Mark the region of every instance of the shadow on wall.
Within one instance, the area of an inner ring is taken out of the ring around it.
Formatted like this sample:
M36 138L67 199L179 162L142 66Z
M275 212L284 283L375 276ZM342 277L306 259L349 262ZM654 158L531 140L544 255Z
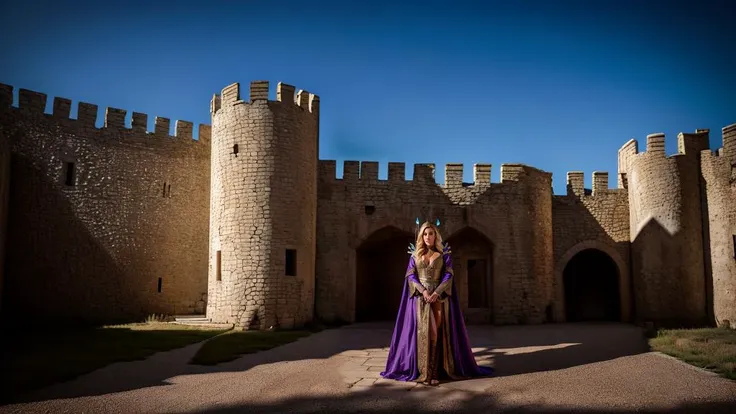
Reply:
M164 387L172 384L172 378L191 375L234 372L243 373L254 367L287 361L300 361L330 358L345 351L387 348L390 342L393 324L385 323L357 324L324 331L274 349L244 356L234 361L213 366L199 366L186 364L197 351L199 344L152 356L148 360L114 364L73 381L60 384L39 392L19 397L17 402L28 402L102 395L150 387ZM469 338L480 365L487 365L489 360L496 369L496 378L568 368L647 352L647 346L640 328L624 324L551 324L547 325L494 327L488 326L469 326ZM266 407L244 406L237 408L251 413L250 408L269 409L274 412L288 411L304 403L300 400L281 408L275 405ZM337 409L347 409L351 406L340 406L341 398L332 402L338 404Z
M581 198L575 195L554 197L553 202L555 296L552 308L548 312L547 320L559 322L592 321L612 321L631 322L634 318L634 309L632 297L632 277L630 273L629 236L628 226L623 229L615 227L620 220L629 221L628 206L617 197L627 198L625 194L605 194ZM626 240L617 242L605 229L609 231L620 231L619 237ZM597 210L598 217L594 216L590 209Z
M708 182L701 173L700 179L701 201L703 244L704 276L705 276L705 297L706 309L705 317L707 325L716 327L717 323L715 316L714 302L713 259L712 255L713 251L711 238L710 219L710 208L707 200Z
M357 265L356 286L356 322L373 321L390 321L395 319L398 311L404 280L402 276L406 271L409 259L407 251L409 243L413 243L414 235L391 226L376 231L363 242L356 250Z
M14 241L7 244L6 267L2 318L6 326L20 325L29 326L41 325L52 329L54 323L63 321L65 325L83 325L140 320L145 317L142 306L134 300L135 287L126 282L125 273L87 229L88 224L79 221L67 199L42 171L34 168L31 160L14 153L11 162L13 179L10 190L11 200L8 217L8 240Z
M684 278L688 275L677 265L678 261L672 259L681 256L682 243L655 219L651 219L641 229L632 243L631 256L633 273L639 276L632 281L638 321L652 321L656 327L672 328L695 327L707 325L705 308L697 305L698 294L707 295L712 294L705 287L706 278L702 281L694 281L697 285L693 286ZM705 303L712 303L712 298L707 298ZM703 291L697 291L695 286Z
M484 234L472 227L465 227L452 234L446 239L452 250L455 284L465 319L466 324L492 324L494 319L493 304L499 301L493 296L496 292L495 281L494 245Z
M391 226L386 226L372 233L356 250L356 322L383 321L395 321L404 283L404 276L410 257L407 251L409 243L415 243L414 235ZM472 227L466 227L454 233L448 240L453 252L456 284L462 305L471 307L463 311L468 324L478 323L487 324L492 322L493 282L492 242ZM470 264L478 264L475 269L465 269Z

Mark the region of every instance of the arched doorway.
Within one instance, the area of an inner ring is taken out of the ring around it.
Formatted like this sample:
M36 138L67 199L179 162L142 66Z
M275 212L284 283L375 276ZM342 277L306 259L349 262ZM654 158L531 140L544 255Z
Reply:
M563 273L566 318L567 322L588 321L621 321L621 304L619 280L619 270L614 260L606 253L597 249L589 248L579 252L573 256L565 266Z
M486 324L493 323L494 290L493 265L493 245L490 240L474 228L466 227L453 234L447 239L452 251L456 287L462 309L468 324Z
M402 292L405 274L409 258L407 251L409 243L413 243L414 235L390 226L378 230L370 235L358 248L356 252L356 299L355 304L356 322L395 320Z

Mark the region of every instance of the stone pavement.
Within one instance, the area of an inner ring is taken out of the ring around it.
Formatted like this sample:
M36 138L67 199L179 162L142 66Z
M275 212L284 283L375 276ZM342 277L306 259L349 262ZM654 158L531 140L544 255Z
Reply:
M639 329L623 324L594 325L576 324L494 327L471 326L468 333L479 363L493 365L498 373L495 377L443 383L437 387L379 379L378 373L383 369L392 327L388 324L358 324L323 332L271 350L244 356L238 360L212 367L191 366L186 363L200 345L157 354L143 361L114 364L69 382L56 385L27 396L20 403L0 407L0 413L234 413L288 412L311 413L356 412L386 413L401 412L560 412L617 413L633 411L699 413L736 413L736 383L705 372L671 358L648 352Z
M340 353L336 357L345 360L338 371L347 385L355 391L364 391L368 387L375 385L382 385L395 387L408 390L416 386L420 385L414 382L402 382L384 379L380 376L380 372L385 370L389 349L387 346L382 348L370 348L362 350L351 350ZM477 364L492 366L492 358L488 355L484 355L476 358ZM477 354L483 350L482 348L473 348L473 352Z

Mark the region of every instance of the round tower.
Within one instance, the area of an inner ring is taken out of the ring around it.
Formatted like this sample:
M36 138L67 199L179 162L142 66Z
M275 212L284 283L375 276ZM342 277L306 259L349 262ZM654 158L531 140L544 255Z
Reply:
M210 244L207 317L217 323L232 323L243 329L291 328L300 326L312 319L315 279L319 98L303 90L295 94L294 86L278 83L276 102L269 100L269 82L255 81L250 84L249 100L241 100L239 83L225 87L220 96L215 95L212 100Z
M647 135L647 152L638 153L636 141L630 141L619 152L619 170L622 182L627 182L630 207L630 231L633 289L637 319L665 324L698 324L704 322L706 317L706 293L703 248L703 234L700 173L700 151L708 148L708 133L682 134L678 135L678 154L669 157L665 156L665 138L663 133Z
M712 283L709 287L712 300L712 314L708 315L717 326L729 326L736 330L736 263L734 259L736 243L736 208L733 195L736 184L733 180L733 167L736 163L736 123L722 128L722 148L716 152L709 152L702 155L702 166L707 196L707 211L708 219L706 233L709 238L709 249L711 269L711 279Z

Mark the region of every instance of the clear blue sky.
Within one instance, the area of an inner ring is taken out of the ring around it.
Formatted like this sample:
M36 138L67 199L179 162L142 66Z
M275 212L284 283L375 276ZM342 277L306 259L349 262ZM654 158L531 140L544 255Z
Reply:
M265 79L272 82L272 98L279 80L321 95L321 159L338 159L338 176L344 159L380 161L380 177L386 177L388 161L404 161L410 178L413 163L435 162L438 182L444 182L444 163L464 162L466 181L472 181L472 163L493 163L493 181L498 182L500 164L521 162L552 172L555 194L564 194L566 171L585 170L587 187L593 170L609 171L611 186L615 186L618 148L631 138L638 139L643 150L648 133L663 132L667 134L667 153L676 153L676 133L711 128L711 148L721 147L721 128L736 121L736 25L732 24L736 8L727 1L713 2L649 1L535 1L471 2L329 1L123 1L27 1L2 3L0 82L74 100L87 102L141 112L170 118L209 124L209 98L229 83Z

